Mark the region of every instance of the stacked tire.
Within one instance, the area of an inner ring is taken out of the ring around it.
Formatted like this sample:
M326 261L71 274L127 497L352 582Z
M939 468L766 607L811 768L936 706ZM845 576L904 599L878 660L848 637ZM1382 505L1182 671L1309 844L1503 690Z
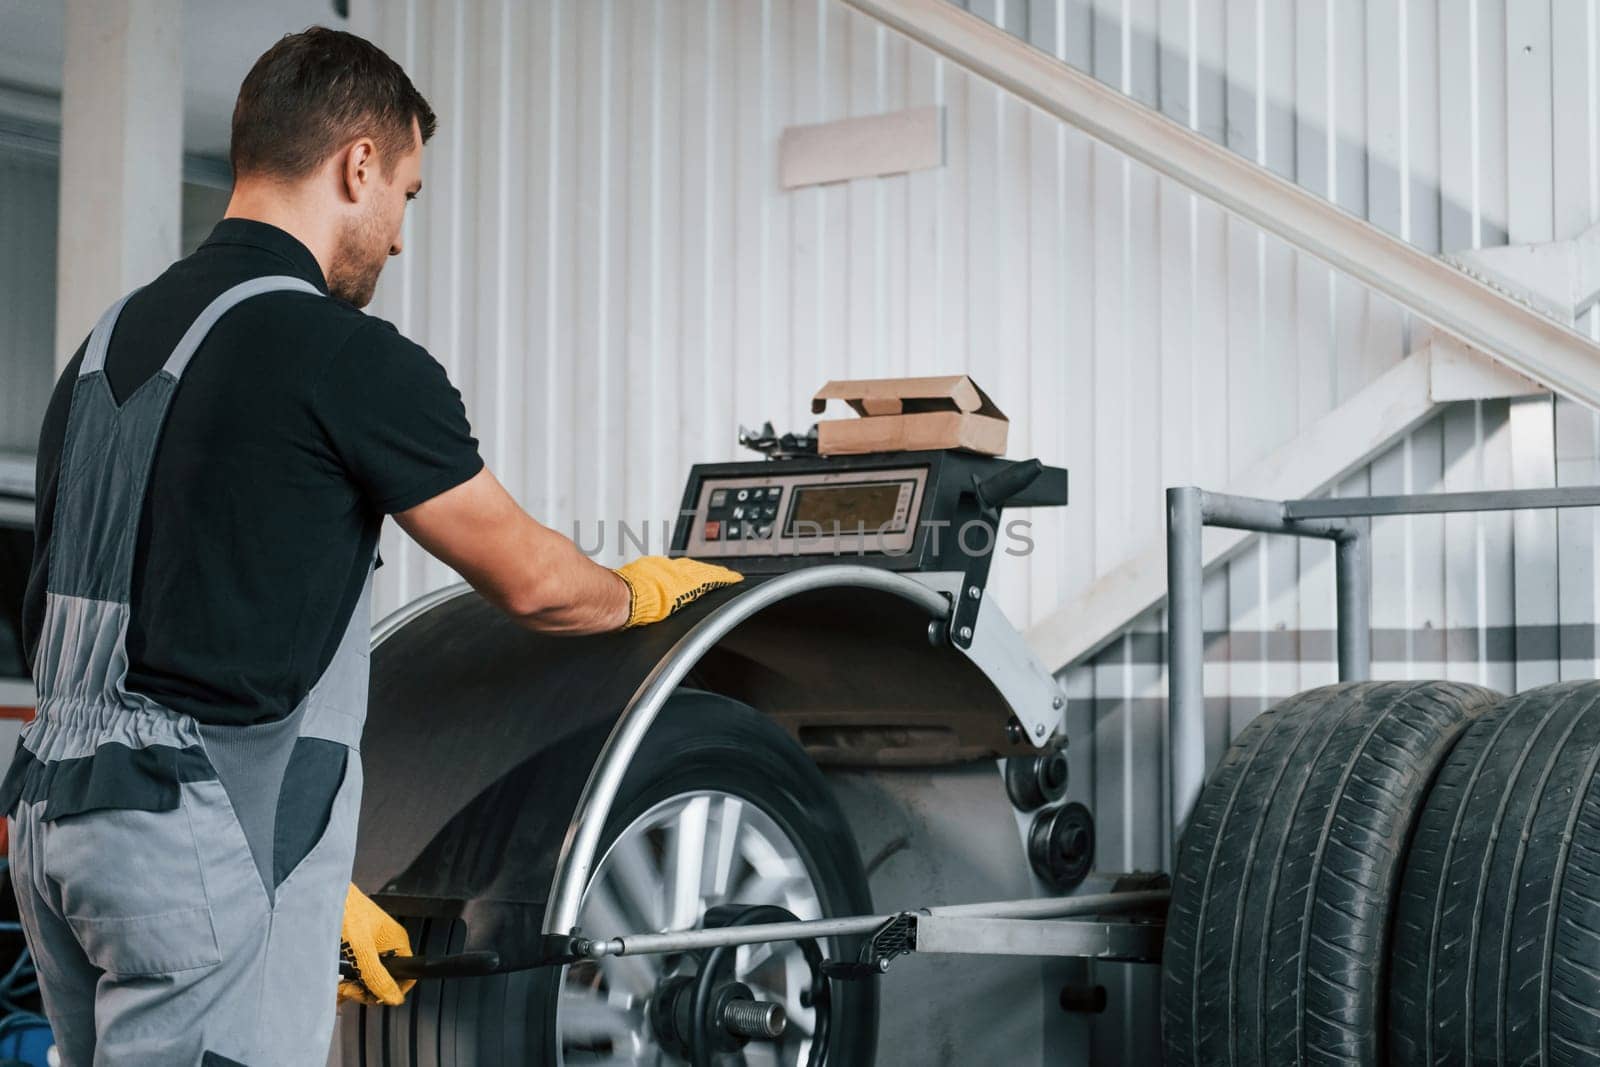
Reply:
M1464 729L1428 797L1406 860L1390 957L1389 996L1390 1062L1397 1065L1474 1063L1551 1064L1600 1063L1600 787L1595 780L1600 754L1600 683L1586 681L1541 687L1506 701Z
M1304 692L1260 715L1241 733L1209 780L1181 838L1167 923L1163 980L1163 1032L1167 1062L1172 1065L1335 1063L1381 1063L1385 1041L1386 945L1405 860L1406 843L1432 780L1459 732L1500 698L1489 690L1449 683L1349 683Z
M1509 699L1475 687L1436 682L1341 685L1302 694L1265 713L1240 735L1209 782L1182 837L1167 928L1162 1027L1169 1064L1600 1064L1600 681L1544 686Z

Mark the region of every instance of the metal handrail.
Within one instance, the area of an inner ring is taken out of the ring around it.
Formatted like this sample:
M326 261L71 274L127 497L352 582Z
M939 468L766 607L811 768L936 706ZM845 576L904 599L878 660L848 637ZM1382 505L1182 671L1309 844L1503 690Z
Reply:
M924 45L963 68L1177 182L1234 215L1256 225L1396 302L1453 336L1557 392L1600 410L1600 347L1580 333L1244 157L945 0L843 0L849 6Z
M1600 506L1600 486L1366 497L1346 497L1277 501L1212 493L1191 486L1167 489L1168 613L1168 782L1173 854L1202 788L1205 772L1202 585L1201 533L1206 525L1335 541L1339 679L1344 682L1370 679L1370 575L1366 532L1352 519L1380 516Z

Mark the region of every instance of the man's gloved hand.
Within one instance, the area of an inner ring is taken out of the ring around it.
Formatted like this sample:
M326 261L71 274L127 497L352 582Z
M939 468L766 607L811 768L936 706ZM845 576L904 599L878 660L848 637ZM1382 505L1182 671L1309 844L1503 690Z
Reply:
M386 954L413 955L405 929L352 884L348 887L340 944L342 978L338 987L339 1003L354 999L367 1004L400 1005L415 979L397 982L382 964L380 957Z
M686 558L670 558L659 556L645 556L628 563L615 571L628 586L631 594L630 611L625 629L658 622L711 590L742 581L744 576L727 568Z

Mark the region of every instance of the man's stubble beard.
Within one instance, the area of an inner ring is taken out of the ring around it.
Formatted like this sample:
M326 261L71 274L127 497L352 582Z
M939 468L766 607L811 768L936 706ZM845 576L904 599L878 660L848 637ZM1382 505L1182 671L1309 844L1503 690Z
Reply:
M388 256L389 242L382 236L382 228L377 211L373 210L346 224L340 235L327 280L330 294L360 309L371 302L379 276Z

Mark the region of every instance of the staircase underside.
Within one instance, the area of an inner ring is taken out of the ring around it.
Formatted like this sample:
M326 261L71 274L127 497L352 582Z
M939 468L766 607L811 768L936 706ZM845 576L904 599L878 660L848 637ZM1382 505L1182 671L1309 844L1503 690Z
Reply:
M1271 499L1292 499L1312 496L1339 482L1452 401L1526 395L1545 391L1539 385L1465 348L1451 338L1437 336L1346 401L1311 424L1302 434L1267 454L1225 488L1227 493ZM1122 564L1109 571L1028 631L1027 640L1044 663L1054 670L1075 663L1105 646L1134 619L1162 602L1166 594L1166 549L1164 536L1158 535ZM1221 563L1244 548L1257 535L1231 530L1207 530L1203 553L1205 567Z
M1600 411L1600 346L1570 328L1575 314L1594 303L1600 280L1600 230L1526 253L1474 253L1454 263L1432 256L945 0L842 0L848 5L1045 112L1073 126L1398 303L1440 331L1431 342L1243 474L1227 492L1281 499L1314 495L1361 465L1450 399L1518 395L1543 387ZM1091 654L1165 596L1165 548L1160 537L1029 631L1030 642L1047 666L1058 670ZM1247 543L1250 535L1213 530L1206 539L1205 564L1219 563Z

